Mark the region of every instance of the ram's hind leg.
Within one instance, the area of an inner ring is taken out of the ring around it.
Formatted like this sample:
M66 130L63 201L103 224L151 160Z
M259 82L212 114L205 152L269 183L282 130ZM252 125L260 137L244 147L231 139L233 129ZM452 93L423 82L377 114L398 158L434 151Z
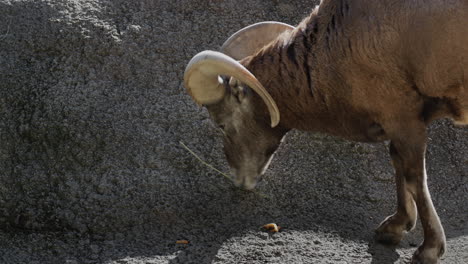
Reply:
M446 244L444 231L439 218L434 208L428 188L426 178L425 161L426 137L426 130L424 122L416 117L412 118L406 118L402 112L397 122L387 126L386 131L392 141L392 157L397 160L396 166L397 174L399 170L404 179L404 194L410 194L416 205L417 212L420 217L424 233L424 241L413 256L412 263L432 264L439 263L439 259L444 253ZM408 203L404 203L401 207L405 207L404 211L408 212ZM402 199L406 201L410 198L406 197ZM402 216L401 219L406 219ZM398 224L393 225L398 227Z
M412 196L408 188L404 174L404 164L402 159L397 152L393 143L390 143L390 154L395 171L397 195L397 209L395 213L384 220L376 230L376 239L380 242L387 244L395 245L400 242L406 232L414 228L417 218L416 206Z

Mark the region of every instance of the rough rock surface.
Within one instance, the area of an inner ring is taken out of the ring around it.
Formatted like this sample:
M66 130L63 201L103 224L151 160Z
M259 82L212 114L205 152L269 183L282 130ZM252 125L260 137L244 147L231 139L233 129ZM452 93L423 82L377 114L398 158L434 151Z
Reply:
M227 170L216 129L212 126L204 109L199 109L185 93L181 80L186 63L194 54L205 49L217 49L230 34L245 26L259 21L274 20L297 24L311 9L317 1L151 0L0 0L0 228L0 263L325 263L405 263L423 237L419 227L396 248L388 248L372 242L373 228L395 208L394 180L385 144L361 144L309 133L291 132L255 193L239 191L227 180L200 163L179 144L180 140L215 167ZM468 263L468 128L456 128L448 121L440 121L431 126L427 163L430 187L435 205L446 229L449 247L443 263ZM269 221L284 226L283 232L271 236L258 228ZM177 239L189 239L189 245L175 245Z

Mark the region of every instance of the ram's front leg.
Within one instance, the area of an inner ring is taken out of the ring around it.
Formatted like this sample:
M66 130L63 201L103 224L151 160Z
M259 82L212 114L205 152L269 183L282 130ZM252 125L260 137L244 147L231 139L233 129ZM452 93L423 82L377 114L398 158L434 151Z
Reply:
M404 164L393 143L390 143L390 154L395 171L397 198L397 209L395 213L387 217L379 226L376 230L376 239L380 242L387 244L395 245L399 243L403 237L405 233L413 229L416 223L417 215L416 206L413 197L408 188L404 173Z
M389 131L392 142L392 154L394 160L399 160L396 165L397 175L399 170L404 178L404 194L410 194L416 205L417 212L420 217L424 233L424 241L413 256L412 263L432 264L439 263L440 257L444 254L446 244L444 231L439 218L434 208L428 188L425 167L426 131L424 123L413 120L407 120L407 122L401 122L401 126L392 126ZM390 221L390 223L397 223L395 219L394 222ZM403 207L408 206L406 202ZM409 197L405 197L407 202Z

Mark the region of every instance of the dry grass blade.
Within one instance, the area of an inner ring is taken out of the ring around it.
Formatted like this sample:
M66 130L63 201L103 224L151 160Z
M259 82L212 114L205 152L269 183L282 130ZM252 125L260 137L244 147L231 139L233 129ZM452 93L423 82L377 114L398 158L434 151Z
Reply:
M180 141L178 142L191 154L200 162L206 166L220 174L231 181L232 183L233 181L234 180L230 176L214 167L210 164L205 161L201 158L182 142ZM271 198L266 195L255 191L246 191L252 193L257 194L263 198Z
M208 163L206 162L202 159L195 153L182 142L180 141L179 143L190 153L198 160L203 164L213 170L217 172L226 178L232 181L233 179L228 175L217 169Z

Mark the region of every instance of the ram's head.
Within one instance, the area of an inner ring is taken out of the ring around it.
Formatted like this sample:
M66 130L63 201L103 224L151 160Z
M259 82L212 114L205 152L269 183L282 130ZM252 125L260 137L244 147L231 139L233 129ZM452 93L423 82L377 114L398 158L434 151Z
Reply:
M264 22L249 26L232 35L223 45L220 52L212 51L204 51L194 56L187 66L184 77L184 83L187 91L198 104L206 107L216 125L222 130L225 154L232 171L236 185L252 190L266 169L286 130L278 126L280 119L280 114L276 103L264 87L250 71L239 61L253 54L278 37L281 33L295 29L291 26L276 22Z

